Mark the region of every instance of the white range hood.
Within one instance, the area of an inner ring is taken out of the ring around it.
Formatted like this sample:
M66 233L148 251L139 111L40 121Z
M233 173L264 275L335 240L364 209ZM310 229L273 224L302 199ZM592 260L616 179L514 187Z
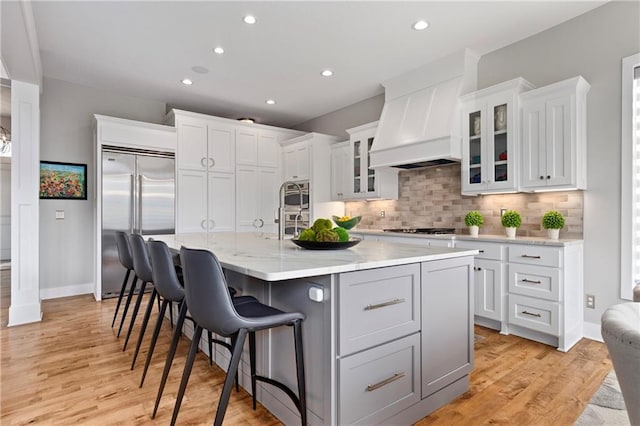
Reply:
M370 154L370 163L373 168L413 168L461 161L461 126L460 95L477 90L477 64L479 57L470 51L465 50L397 77L383 84L385 88L385 102Z

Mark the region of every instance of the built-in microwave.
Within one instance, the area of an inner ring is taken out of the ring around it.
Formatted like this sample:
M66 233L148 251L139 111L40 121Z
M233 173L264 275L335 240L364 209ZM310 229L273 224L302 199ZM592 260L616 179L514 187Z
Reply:
M294 235L296 225L298 231L309 227L309 181L299 181L301 182L291 183L286 185L284 193L284 231L285 235ZM302 210L300 210L300 198L302 195Z

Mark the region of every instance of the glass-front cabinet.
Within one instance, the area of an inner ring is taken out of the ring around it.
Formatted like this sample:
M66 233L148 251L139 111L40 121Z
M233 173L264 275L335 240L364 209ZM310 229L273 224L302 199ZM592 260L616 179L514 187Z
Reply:
M518 94L533 87L523 79L516 79L508 82L466 95L462 98L463 102L463 130L462 141L463 145L462 168L462 193L472 195L483 193L494 193L516 191L518 184L516 170L518 154L516 149L518 141L518 121L517 112Z
M347 130L350 135L350 140L352 156L351 175L351 183L354 198L375 198L379 196L379 187L378 177L375 170L369 167L370 161L370 151L372 147L377 126L377 122L375 122Z

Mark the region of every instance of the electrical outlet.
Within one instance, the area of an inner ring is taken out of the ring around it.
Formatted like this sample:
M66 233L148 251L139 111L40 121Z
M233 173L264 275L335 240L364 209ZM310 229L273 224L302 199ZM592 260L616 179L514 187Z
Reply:
M379 215L382 218L384 218L386 213L385 214L385 210L380 210Z
M500 215L501 217L506 213L507 209L505 208L501 208L500 211Z
M591 295L587 294L586 297L586 307L591 309L595 309L595 295Z
M64 210L56 210L55 212L55 216L56 220L64 220L65 217Z

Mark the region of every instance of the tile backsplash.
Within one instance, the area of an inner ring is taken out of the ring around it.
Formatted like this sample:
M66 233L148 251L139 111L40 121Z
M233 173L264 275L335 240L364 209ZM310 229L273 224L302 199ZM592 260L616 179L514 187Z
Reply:
M484 216L484 225L480 229L480 234L489 234L504 235L504 229L500 222L500 209L518 210L522 217L522 226L517 230L519 236L530 236L545 237L546 233L541 224L542 215L548 210L558 210L565 218L565 226L560 233L561 238L582 238L583 230L583 191L574 191L466 196L461 195L461 169L459 164L401 171L399 175L399 200L386 200L346 202L345 213L352 216L362 215L359 229L376 229L410 227L454 227L457 234L468 234L463 218L469 210L479 210ZM384 211L384 217L381 217L380 211Z

